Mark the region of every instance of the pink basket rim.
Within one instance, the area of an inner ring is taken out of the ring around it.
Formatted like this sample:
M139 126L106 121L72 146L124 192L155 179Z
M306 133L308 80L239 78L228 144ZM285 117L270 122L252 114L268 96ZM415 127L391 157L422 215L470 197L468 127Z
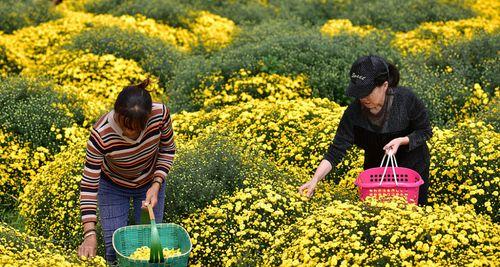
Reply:
M420 179L416 182L399 182L398 180L398 184L396 187L396 183L392 181L383 181L381 186L379 182L360 182L359 180L365 175L370 172L377 170L384 169L384 167L373 167L375 168L370 168L360 173L354 182L355 185L364 188L391 188L398 187L411 188L418 187L425 183L418 172L408 168L402 167L395 167L396 173L401 172L406 173L410 173L417 176ZM386 173L392 173L391 167L389 167Z
M397 186L395 182L382 182L382 185L379 185L379 182L374 182L359 184L356 179L354 183L355 185L360 187L361 188L385 188L389 189L394 188L416 188L420 186L425 183L423 180L418 180L420 181L410 183L406 182L398 182Z

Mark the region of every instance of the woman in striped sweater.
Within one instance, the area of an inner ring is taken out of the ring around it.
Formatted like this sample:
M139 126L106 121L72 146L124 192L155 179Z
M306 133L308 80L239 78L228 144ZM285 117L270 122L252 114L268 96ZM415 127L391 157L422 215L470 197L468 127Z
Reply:
M149 204L153 206L155 217L158 222L162 222L165 196L165 178L172 166L175 153L175 145L173 136L172 123L169 110L163 104L153 103L150 95L146 88L149 83L149 79L139 84L125 87L118 96L113 110L103 116L93 125L87 146L85 163L81 183L80 200L83 226L84 230L83 241L78 251L79 256L92 257L96 255L97 241L95 228L97 221L97 206L99 210L99 218L103 230L106 252L106 261L111 262L116 261L116 255L112 245L112 235L115 230L128 224L130 202L132 198L135 212L135 220L139 222L141 209Z

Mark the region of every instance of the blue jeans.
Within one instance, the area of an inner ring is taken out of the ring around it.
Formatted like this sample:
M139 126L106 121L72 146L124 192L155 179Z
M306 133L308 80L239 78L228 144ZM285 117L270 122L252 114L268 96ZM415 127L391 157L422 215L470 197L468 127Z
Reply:
M112 236L115 230L121 227L128 225L129 212L130 206L130 200L132 197L135 214L135 219L136 223L140 223L142 201L145 200L147 190L150 188L149 184L140 188L132 189L126 188L115 184L111 181L101 176L98 192L98 201L99 219L102 227L105 243L106 259L108 262L112 262L116 260L116 253L112 245ZM153 209L155 216L155 220L157 223L161 223L163 219L165 192L166 183L163 183L158 195L158 203Z

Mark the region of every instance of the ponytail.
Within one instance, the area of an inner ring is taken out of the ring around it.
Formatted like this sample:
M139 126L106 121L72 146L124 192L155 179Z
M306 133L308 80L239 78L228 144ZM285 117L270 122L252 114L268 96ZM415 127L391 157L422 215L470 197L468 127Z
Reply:
M372 60L372 64L376 69L377 73L374 79L375 86L381 86L386 80L388 83L388 88L395 88L399 85L400 76L398 68L394 64L387 62L384 58L377 56L369 56L378 60Z
M136 85L134 86L136 87L149 92L150 91L146 89L151 82L151 80L149 77L147 78L143 81Z
M387 62L388 67L389 71L389 81L388 79L389 86L390 88L394 88L398 86L400 78L400 74L398 69L394 64Z

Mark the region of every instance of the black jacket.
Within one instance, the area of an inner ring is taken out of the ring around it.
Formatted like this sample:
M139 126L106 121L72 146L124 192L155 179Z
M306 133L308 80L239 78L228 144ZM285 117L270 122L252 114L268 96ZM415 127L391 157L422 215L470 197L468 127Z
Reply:
M374 126L363 113L361 104L359 100L353 101L347 108L342 117L333 141L324 157L327 160L334 166L338 164L352 145L356 145L365 151L365 156L364 169L379 167L384 154L383 147L388 143L395 138L409 136L409 145L400 146L395 156L399 167L406 167L417 171L426 182L429 175L430 156L426 141L431 138L432 133L427 110L421 100L417 98L410 88L402 87L393 88L394 92L394 99L384 126L379 132L378 127Z

